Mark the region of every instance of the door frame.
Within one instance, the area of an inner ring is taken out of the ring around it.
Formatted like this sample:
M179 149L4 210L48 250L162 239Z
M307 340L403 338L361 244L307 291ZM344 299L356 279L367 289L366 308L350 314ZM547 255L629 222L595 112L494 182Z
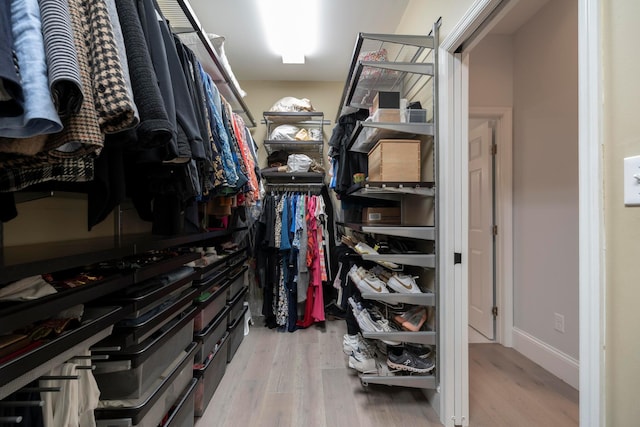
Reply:
M512 195L513 172L512 165L513 140L512 107L469 107L469 118L475 118L495 120L495 142L497 146L497 151L495 158L494 202L496 223L498 227L498 233L495 240L495 298L498 309L498 316L496 320L496 331L495 342L507 347L513 347L513 236Z
M463 42L470 42L469 48L488 32L492 22L497 22L517 0L504 0L509 3L492 18L492 13L503 0L476 0L444 39L438 48L439 66L437 71L439 79L439 138L448 144L440 144L439 208L440 218L440 280L446 284L440 295L441 354L442 360L453 361L442 368L440 380L442 387L440 421L446 426L469 425L468 343L468 286L467 261L464 256L459 264L454 263L454 253L466 254L468 250L468 187L465 179L468 169L467 143L469 110L468 101L468 56L457 52ZM602 54L599 39L601 31L601 0L578 0L579 106L579 290L580 330L580 425L584 427L596 427L605 425L605 344L606 294L604 251L605 236L603 207L602 122L603 117L602 104L603 85L601 76Z

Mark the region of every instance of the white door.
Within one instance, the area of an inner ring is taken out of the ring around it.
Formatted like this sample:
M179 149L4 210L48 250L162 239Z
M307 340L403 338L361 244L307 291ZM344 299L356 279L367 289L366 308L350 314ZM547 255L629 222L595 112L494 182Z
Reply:
M495 339L495 318L493 314L493 308L495 304L494 258L494 241L493 228L494 224L493 195L493 162L492 147L493 141L492 130L487 120L469 131L469 283L469 325L490 340Z

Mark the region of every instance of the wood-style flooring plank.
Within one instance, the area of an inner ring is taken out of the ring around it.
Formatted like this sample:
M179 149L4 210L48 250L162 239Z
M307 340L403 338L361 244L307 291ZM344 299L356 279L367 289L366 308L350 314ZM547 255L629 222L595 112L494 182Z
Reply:
M324 401L324 387L322 375L323 371L320 367L320 363L319 342L305 344L297 343L295 350L299 364L299 387L296 391L294 401L293 426L319 427L324 427L326 415Z
M326 409L326 425L333 427L365 427L369 425L360 422L357 404L353 391L353 383L346 368L337 368L335 369L322 369L323 381L324 403Z
M262 327L258 318L256 324L245 337L204 414L196 423L197 427L273 426L292 427L407 427L411 426L440 427L439 418L420 390L371 384L368 388L361 385L357 373L347 367L347 358L342 351L342 338L347 329L342 321L327 322L324 328L312 327L292 333L284 333ZM578 426L578 392L513 350L494 344L475 344L470 346L470 418L472 427L566 427Z
M470 390L470 417L471 425L480 427L519 426L538 426L542 425L550 427L578 426L579 413L578 406L578 392L539 366L512 349L505 348L497 344L471 344L469 352Z

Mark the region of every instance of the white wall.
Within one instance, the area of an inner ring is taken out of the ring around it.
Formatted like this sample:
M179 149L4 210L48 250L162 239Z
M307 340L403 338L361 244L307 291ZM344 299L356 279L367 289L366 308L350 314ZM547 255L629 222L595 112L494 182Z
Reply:
M514 291L514 323L517 328L557 350L575 359L579 359L578 288L578 202L577 39L577 2L573 0L557 0L549 3L515 34L513 49L514 53L514 155L513 159ZM554 312L563 315L565 320L565 333L554 331Z

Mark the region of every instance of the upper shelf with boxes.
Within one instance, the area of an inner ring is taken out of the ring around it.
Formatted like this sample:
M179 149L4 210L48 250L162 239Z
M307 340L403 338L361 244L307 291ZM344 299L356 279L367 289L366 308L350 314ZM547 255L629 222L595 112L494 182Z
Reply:
M270 168L262 172L263 176L271 183L295 181L302 182L322 182L324 178L324 140L323 127L326 123L324 119L324 113L315 111L284 112L267 111L263 113L264 122L267 128L264 146L270 158L281 157L283 165L278 168Z
M435 59L434 38L430 35L394 35L361 33L358 37L351 65L340 104L341 115L349 114L367 108L370 116L365 120L357 122L349 141L348 147L350 151L368 154L368 179L356 193L374 198L381 193L415 194L425 196L433 196L433 169L422 165L433 165L434 109L434 67Z
M268 154L281 150L307 154L314 159L321 165L323 164L323 130L324 114L321 112L264 112L263 115L265 123L267 127L267 139L264 140L264 145Z

